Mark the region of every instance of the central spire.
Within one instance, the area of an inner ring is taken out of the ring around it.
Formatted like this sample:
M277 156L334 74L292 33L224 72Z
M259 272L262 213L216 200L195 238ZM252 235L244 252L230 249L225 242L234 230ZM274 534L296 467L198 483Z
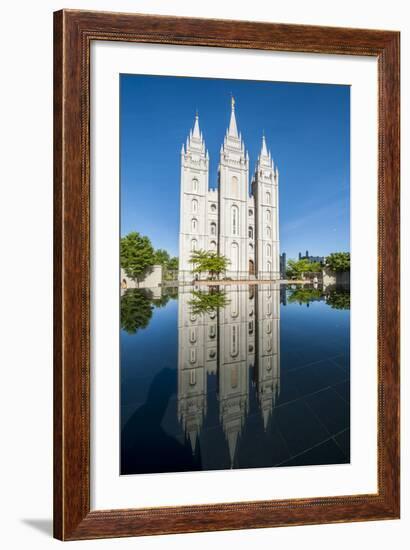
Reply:
M261 156L263 156L268 157L268 153L266 145L265 134L263 133L262 137L262 141Z
M197 139L199 139L201 138L199 126L199 120L198 111L196 111L195 120L193 131L193 137Z
M235 112L235 100L233 96L231 98L231 115L229 128L228 133L229 136L236 138L238 138L238 134L236 121Z

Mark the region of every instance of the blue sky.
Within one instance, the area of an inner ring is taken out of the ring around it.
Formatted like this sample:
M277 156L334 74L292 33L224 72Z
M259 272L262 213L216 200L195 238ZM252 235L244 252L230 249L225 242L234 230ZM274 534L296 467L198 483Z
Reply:
M349 86L311 84L135 75L120 75L120 166L121 188L121 235L136 231L149 236L155 248L165 248L172 255L178 255L180 165L180 150L194 122L195 110L199 112L199 121L210 156L210 186L216 185L219 151L229 122L231 93L235 96L237 123L250 156L250 175L253 174L264 130L268 147L280 173L279 189L280 211L280 248L287 253L288 258L295 258L299 251L317 255L326 255L333 251L350 251L350 90Z

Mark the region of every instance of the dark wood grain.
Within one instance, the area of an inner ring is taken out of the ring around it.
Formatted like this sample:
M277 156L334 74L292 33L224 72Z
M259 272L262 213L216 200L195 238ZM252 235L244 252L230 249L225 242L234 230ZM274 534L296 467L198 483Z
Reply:
M264 527L398 518L400 501L399 450L399 134L399 33L386 31L182 18L65 10L54 13L54 355L54 536L63 540ZM90 187L89 170L89 54L91 40L104 40L303 52L329 53L373 56L378 59L379 98L378 241L378 493L370 495L350 495L328 498L303 499L145 509L90 511L89 481L90 451L89 377L90 373L89 321L90 317L89 284Z

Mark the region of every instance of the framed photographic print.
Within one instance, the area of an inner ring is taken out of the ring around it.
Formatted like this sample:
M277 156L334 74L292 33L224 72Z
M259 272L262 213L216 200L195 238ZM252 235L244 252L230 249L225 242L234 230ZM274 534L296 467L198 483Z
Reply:
M54 316L54 533L58 539L67 540L399 518L399 36L397 32L62 10L54 15L54 179L55 189Z

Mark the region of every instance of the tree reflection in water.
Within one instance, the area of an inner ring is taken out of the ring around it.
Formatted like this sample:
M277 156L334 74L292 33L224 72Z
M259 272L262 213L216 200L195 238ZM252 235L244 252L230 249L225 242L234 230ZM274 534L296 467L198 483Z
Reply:
M346 310L350 310L350 286L331 286L333 287L321 288L301 287L291 290L287 297L287 303L293 303L306 304L308 307L311 302L325 300L327 305L328 305L333 309Z
M342 287L338 288L330 289L326 295L326 303L333 309L346 310L350 310L350 288L346 287Z
M217 309L226 307L230 302L225 292L216 287L214 289L212 286L209 292L205 291L197 290L192 291L192 299L188 302L192 309L192 314L197 315L203 313L210 313L217 310Z
M121 297L120 306L120 315L121 329L131 335L136 334L138 330L147 328L152 317L154 307L158 308L162 308L166 306L170 299L176 299L179 293L173 288L161 290L161 294L157 296L149 289L134 288L136 289L127 289Z
M320 289L300 287L292 291L288 297L288 302L291 303L308 304L313 301L321 300L323 297L323 293Z

